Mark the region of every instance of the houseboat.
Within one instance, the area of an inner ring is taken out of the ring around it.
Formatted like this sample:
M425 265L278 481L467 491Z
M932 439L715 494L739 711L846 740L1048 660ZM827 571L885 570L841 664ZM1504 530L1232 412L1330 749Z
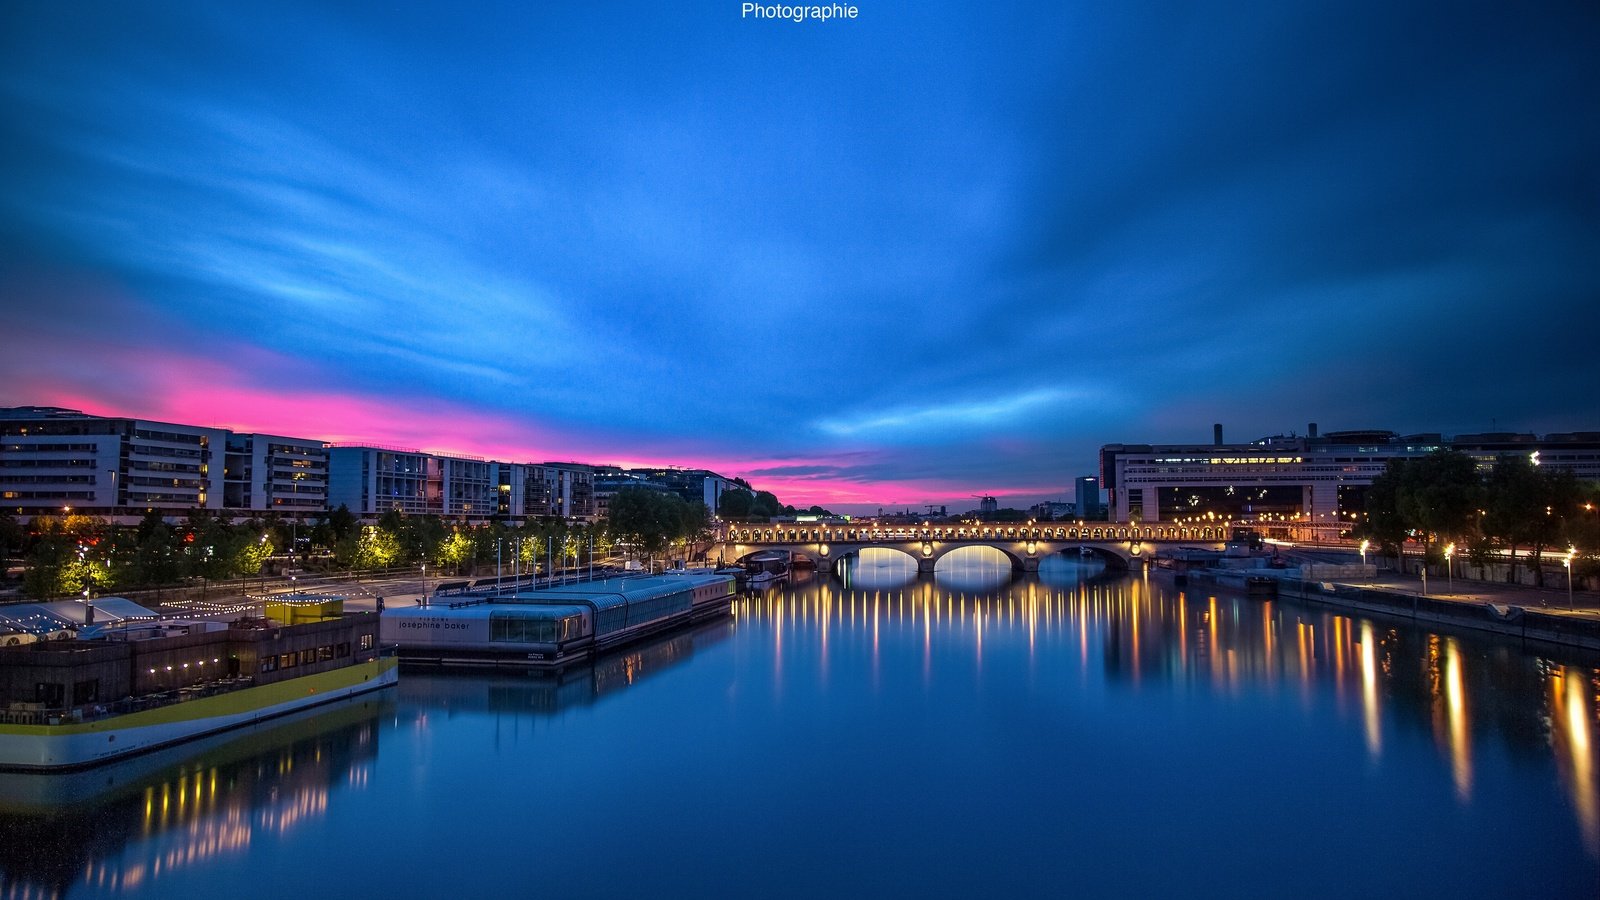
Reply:
M377 614L345 614L338 598L296 596L274 601L265 618L243 618L233 622L153 620L107 629L85 628L74 639L38 641L0 648L0 771L52 771L92 766L390 686L396 682L396 660L379 656Z
M380 635L385 646L394 645L405 664L510 666L538 668L561 668L605 650L687 623L729 613L736 593L734 578L704 570L677 570L655 575L617 576L530 588L472 590L436 594L413 607L391 607L382 614Z
M791 570L791 553L787 550L767 550L754 553L744 559L744 576L742 580L752 587L760 587L771 584L788 577Z

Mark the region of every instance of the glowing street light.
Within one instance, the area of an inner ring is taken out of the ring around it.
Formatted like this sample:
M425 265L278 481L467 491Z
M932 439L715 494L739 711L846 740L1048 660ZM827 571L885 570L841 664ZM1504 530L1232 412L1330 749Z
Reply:
M1569 599L1569 611L1574 610L1572 574L1572 565L1576 550L1574 546L1569 546L1569 551L1563 561L1566 570L1567 576Z
M1360 543L1359 549L1361 556L1362 564L1364 567L1367 563L1366 555L1370 544L1369 540L1363 539Z
M1452 559L1455 548L1454 543L1450 543L1444 551L1447 573L1448 591L1453 593L1453 580Z

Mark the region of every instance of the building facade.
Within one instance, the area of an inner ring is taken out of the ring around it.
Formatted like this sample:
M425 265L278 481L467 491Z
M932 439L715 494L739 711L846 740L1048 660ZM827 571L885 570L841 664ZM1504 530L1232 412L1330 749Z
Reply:
M1187 519L1244 520L1265 524L1282 523L1326 537L1348 530L1365 509L1365 491L1394 458L1417 458L1444 448L1466 453L1487 471L1501 456L1526 455L1544 465L1571 470L1579 479L1600 480L1600 431L1543 435L1504 433L1459 435L1449 440L1438 434L1401 435L1379 430L1343 431L1319 435L1314 423L1305 436L1274 436L1247 443L1223 443L1219 426L1212 444L1107 444L1100 451L1101 477L1110 498L1110 516L1116 521L1169 522Z
M1080 476L1075 481L1075 513L1078 518L1085 520L1097 520L1103 517L1101 498L1101 479L1094 476Z
M274 511L290 517L317 516L328 509L328 490L329 468L327 447L320 441L263 434L229 433L226 438L224 473L224 508L229 510Z
M592 520L598 516L594 467L576 463L493 463L493 477L497 494L496 507L498 515L517 521L533 518L554 518Z
M408 515L443 515L442 473L431 455L416 450L374 446L336 446L329 448L329 506L335 508L342 505L360 517L375 517L393 510Z
M71 511L111 517L141 515L148 510L224 510L224 459L227 430L187 426L140 419L91 416L75 410L47 407L25 407L0 410L0 507L22 517Z

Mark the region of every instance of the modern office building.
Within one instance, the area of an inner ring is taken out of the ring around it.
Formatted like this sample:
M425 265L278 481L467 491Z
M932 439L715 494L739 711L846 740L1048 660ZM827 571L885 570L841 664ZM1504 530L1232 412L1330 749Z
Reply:
M666 494L677 494L663 482L651 478L639 470L626 470L616 466L594 466L593 488L595 501L595 515L599 518L604 518L609 515L611 499L623 489L634 488Z
M224 473L224 508L230 510L271 511L294 517L319 515L328 508L328 487L329 469L327 448L321 441L262 434L229 433L225 440Z
M432 456L419 450L371 445L353 446L332 445L329 449L329 506L335 508L342 505L360 517L374 517L393 510L408 515L443 515L442 475Z
M502 463L494 463L494 478L498 497L497 510L499 515L517 521L533 518L554 518L592 520L597 517L594 467L575 463Z
M571 462L546 462L537 467L546 480L551 514L562 518L588 521L596 519L598 514L594 492L594 469L590 465Z
M668 467L627 470L631 474L662 484L686 502L703 504L713 513L719 508L722 495L732 483L727 479L709 470Z
M1100 450L1101 478L1110 498L1110 515L1116 521L1168 522L1191 517L1310 524L1317 533L1344 531L1365 508L1365 491L1393 459L1420 457L1444 448L1469 454L1486 470L1501 456L1526 455L1546 466L1568 469L1581 479L1600 480L1600 431L1538 435L1523 433L1464 434L1448 440L1439 434L1400 435L1382 429L1320 433L1313 423L1305 436L1277 435L1245 443L1224 443L1220 424L1210 444L1107 444Z
M224 509L224 456L228 431L132 418L108 418L56 407L19 407L0 410L0 508L24 517L73 511L105 516L136 516L150 510Z
M371 518L394 510L405 515L430 515L475 521L487 520L498 514L501 498L499 471L501 464L470 456L436 454L414 449L371 445L334 445L329 448L329 506L344 506L361 518Z
M1078 518L1087 521L1103 519L1104 512L1101 500L1101 479L1094 476L1080 476L1075 481L1075 493L1076 497L1075 510Z

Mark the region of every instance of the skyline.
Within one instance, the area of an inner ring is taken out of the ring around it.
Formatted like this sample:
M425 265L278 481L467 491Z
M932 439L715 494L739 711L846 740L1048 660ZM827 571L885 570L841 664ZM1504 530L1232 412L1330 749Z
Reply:
M18 3L0 13L0 405L36 404L348 442L370 441L492 457L700 467L747 479L797 507L956 506L970 494L1064 498L1106 442L1208 442L1213 421L1235 442L1306 428L1440 432L1593 430L1600 422L1590 344L1600 285L1600 22L1584 4L1555 5L1532 17L1486 4L1452 7L1449 18L1371 3L1314 11L1257 3L1183 12L1126 4L956 9L874 2L848 22L746 21L736 5L504 8L469 18L432 8L205 7L59 9Z

